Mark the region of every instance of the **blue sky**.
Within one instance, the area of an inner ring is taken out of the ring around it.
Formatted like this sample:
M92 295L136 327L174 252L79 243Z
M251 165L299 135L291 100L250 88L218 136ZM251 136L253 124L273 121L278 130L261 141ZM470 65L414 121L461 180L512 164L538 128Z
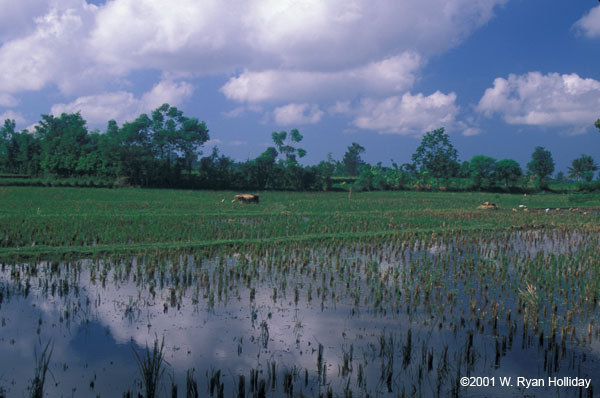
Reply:
M205 153L215 144L222 153L239 160L255 157L269 145L271 132L298 128L304 136L303 147L309 152L303 163L312 164L324 159L329 152L338 160L353 141L366 147L365 159L372 163L408 162L424 132L444 126L463 161L476 154L515 159L525 166L536 145L551 150L559 170L565 170L574 158L589 153L600 163L600 134L592 125L600 115L600 3L594 0L564 1L518 0L281 0L181 1L133 0L89 1L79 0L0 0L0 119L16 119L18 129L31 128L42 114L80 111L92 129L104 130L109 118L122 123L167 102L183 110L185 114L206 121L212 136Z

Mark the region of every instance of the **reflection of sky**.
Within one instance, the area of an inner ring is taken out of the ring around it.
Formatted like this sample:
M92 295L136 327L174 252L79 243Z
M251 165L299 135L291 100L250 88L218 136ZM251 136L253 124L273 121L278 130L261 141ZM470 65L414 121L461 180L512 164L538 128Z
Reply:
M267 378L267 363L275 361L279 373L293 368L308 369L311 380L316 377L318 343L325 347L324 359L328 365L328 377L335 391L341 391L344 383L338 372L342 365L343 352L353 343L355 366L352 383L356 382L357 363L365 359L368 363L369 388L386 391L383 385L378 384L381 361L378 342L382 334L396 333L396 352L399 356L407 331L411 327L418 358L423 343L439 354L442 346L449 346L450 352L464 351L465 335L463 330L455 336L444 328L440 333L434 323L428 322L428 317L417 314L410 317L404 312L375 313L368 304L353 314L352 301L343 300L335 304L329 298L322 309L314 289L319 283L313 285L313 302L308 304L303 290L298 306L293 305L293 289L288 288L286 298L280 293L276 302L270 297L277 280L268 280L257 289L255 304L249 303L249 291L239 283L239 299L232 294L222 303L217 302L214 309L208 309L206 300L200 299L199 304L192 304L191 289L183 297L180 308L170 307L164 313L164 304L170 301L170 288L157 289L154 299L147 288L139 288L131 279L114 283L111 271L103 288L99 282L91 285L89 270L84 266L77 280L79 295L75 295L72 285L67 297L45 296L37 289L38 281L33 277L31 294L26 298L12 293L10 299L5 296L0 312L5 326L0 328L0 358L11 358L0 362L0 386L9 389L9 396L26 395L26 386L33 376L33 350L39 343L36 331L41 318L40 337L43 344L51 338L55 345L51 363L52 375L48 375L46 387L50 396L71 396L73 388L77 389L75 396L92 394L89 383L94 381L93 395L110 396L120 395L133 385L132 380L139 376L132 348L132 341L138 351L147 345L151 346L155 338L165 338L165 358L170 365L166 374L174 373L181 392L185 385L185 370L195 368L199 384L206 383L205 371L221 369L227 384L232 385L232 376L249 375L251 367L263 370L261 377ZM512 351L502 359L501 369L493 370L494 342L492 336L475 334L480 369L488 369L487 375L535 377L543 365L536 347L521 350L521 335L516 335ZM559 242L554 243L537 236L532 248L527 246L522 236L516 235L509 243L503 243L502 250L517 249L524 255L536 251L554 250L560 252L569 246ZM600 348L597 342L584 349L590 359L583 371L598 369L597 359ZM437 255L453 248L445 243L423 248L423 255ZM261 349L261 321L266 321L269 331L269 341L266 349ZM0 287L16 290L8 272L0 272ZM416 367L408 367L396 381L400 384L403 380L415 376ZM380 261L380 272L386 272L401 260ZM352 258L365 260L364 255L355 253ZM395 366L400 370L401 362L397 357ZM565 369L559 375L573 375ZM65 314L67 307L70 311L68 321ZM253 308L257 319L252 321Z

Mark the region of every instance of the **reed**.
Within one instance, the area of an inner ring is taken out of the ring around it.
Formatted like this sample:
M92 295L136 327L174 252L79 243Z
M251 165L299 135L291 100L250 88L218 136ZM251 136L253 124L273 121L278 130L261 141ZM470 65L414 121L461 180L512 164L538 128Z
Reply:
M145 398L155 398L157 395L159 383L165 371L164 365L168 364L164 358L164 336L162 339L160 345L159 344L157 336L153 343L152 351L147 345L141 356L132 344L132 349L134 353L144 388L145 394Z

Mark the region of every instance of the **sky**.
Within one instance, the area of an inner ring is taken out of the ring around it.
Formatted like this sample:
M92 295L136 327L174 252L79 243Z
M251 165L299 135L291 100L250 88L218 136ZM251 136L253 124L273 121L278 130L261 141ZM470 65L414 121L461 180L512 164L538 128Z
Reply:
M498 159L513 158L525 167L537 145L552 151L557 171L566 171L574 158L589 153L600 165L600 132L592 125L600 116L600 3L596 0L326 0L181 0L168 3L156 0L0 0L0 120L15 119L18 129L32 128L42 115L81 112L91 130L104 131L110 118L122 124L167 103L181 109L185 115L206 121L211 139L203 151L208 154L213 146L238 161L254 158L272 144L271 132L297 128L304 137L300 146L308 150L302 164L316 164L329 154L339 161L353 141L367 148L362 158L371 163L407 163L426 132L444 126L462 161L481 153Z

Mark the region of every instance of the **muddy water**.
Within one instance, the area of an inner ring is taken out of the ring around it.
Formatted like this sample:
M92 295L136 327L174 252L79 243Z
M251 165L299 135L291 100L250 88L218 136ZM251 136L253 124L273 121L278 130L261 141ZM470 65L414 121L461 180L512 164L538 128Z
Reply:
M238 396L240 376L245 376L245 396L257 394L250 377L256 372L256 381L264 380L266 396L364 396L520 396L589 396L591 390L574 387L518 387L516 378L578 377L591 379L597 395L600 390L600 347L597 304L573 316L567 329L567 310L575 306L556 292L557 335L551 337L552 310L543 314L549 292L526 286L519 277L530 258L551 268L552 258L573 263L573 279L594 275L576 272L576 265L585 271L600 266L589 253L597 253L598 238L579 232L543 232L535 231L476 238L386 243L379 246L358 244L337 249L307 249L303 256L297 248L281 254L275 251L257 255L234 253L194 263L193 256L183 256L149 276L145 271L153 259L82 261L77 263L5 265L0 273L0 387L7 396L26 396L34 374L37 355L49 341L53 350L45 385L46 396L121 396L125 391L144 392L134 350L143 355L146 347L164 338L165 372L159 383L159 396L170 396L173 383L178 386L179 396L186 396L186 371L193 371L201 396L210 396L210 380L218 371L225 396ZM526 326L521 302L533 294L537 300L539 322L534 328L531 315ZM495 387L460 387L461 376L493 377ZM493 284L504 267L507 286L501 288ZM230 277L244 267L254 267L247 278ZM587 282L567 279L551 283L578 286ZM500 387L500 377L512 377L512 387Z

